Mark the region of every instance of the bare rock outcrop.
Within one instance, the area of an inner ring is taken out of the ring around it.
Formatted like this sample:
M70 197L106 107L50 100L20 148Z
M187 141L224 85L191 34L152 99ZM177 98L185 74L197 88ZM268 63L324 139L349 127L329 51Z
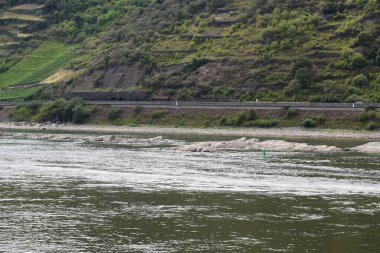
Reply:
M380 142L372 142L359 146L355 147L350 149L350 151L360 152L367 153L379 153L380 155Z
M49 134L27 133L4 133L0 132L0 138L6 138L40 140L57 141L76 142L91 143L112 144L116 144L138 146L175 146L183 144L179 141L173 140L163 138L162 136L158 136L153 138L141 138L124 135L105 135L99 136L95 135L82 135L60 134Z
M328 152L341 151L341 149L334 146L320 145L311 145L304 143L296 143L280 140L269 140L261 142L257 139L252 139L243 138L231 141L219 142L214 141L208 142L200 142L187 145L177 148L181 151L202 152L214 152L220 150L260 150L265 149L277 152Z

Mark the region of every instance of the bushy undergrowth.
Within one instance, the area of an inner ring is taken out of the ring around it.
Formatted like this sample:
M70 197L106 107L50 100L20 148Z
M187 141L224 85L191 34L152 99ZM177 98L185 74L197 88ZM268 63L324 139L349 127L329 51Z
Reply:
M303 126L306 128L313 128L317 126L317 122L314 120L310 118L307 118L303 120Z
M84 104L83 100L77 98L68 101L67 102L61 99L58 99L53 102L44 104L41 106L37 104L33 104L23 105L18 106L13 109L10 114L11 119L15 121L22 121L45 122L53 122L57 123L70 122L77 124L85 123L90 117L93 112L93 107L88 106Z
M107 116L108 120L112 121L116 120L121 116L122 112L122 110L120 108L112 107L108 110Z
M78 124L84 123L89 119L91 115L94 110L94 106L92 109L88 106L84 105L83 101L79 98L75 98L71 100L64 104L64 108L63 119L66 122L72 122Z
M150 118L154 120L157 120L162 118L169 113L168 112L167 110L158 110L156 111L155 111L150 114Z
M242 112L241 112L234 114L236 115L229 116L225 116L219 119L219 125L222 126L247 127L253 127L253 126L265 128L274 127L278 125L279 121L275 119L259 119L257 114L255 110L250 110Z
M257 120L258 117L256 111L252 110L248 110L250 111L240 112L235 114L235 115L227 117L222 117L219 121L219 125L224 126L240 126L247 125L251 122Z
M368 110L368 111L361 113L357 115L357 120L361 122L368 122L372 120L375 120L380 119L380 113L374 110Z
M255 126L257 126L261 128L268 128L277 126L279 124L278 120L274 119L261 119L257 121L254 125Z
M139 105L137 105L133 107L133 113L136 115L140 114L143 109L143 107Z
M287 109L286 113L286 117L289 119L294 117L298 114L298 110L293 108L288 108L290 109Z
M377 129L377 126L375 122L369 122L366 127L366 130L372 131Z
M19 105L12 109L11 113L10 111L10 116L13 121L18 121L16 122L23 121L30 121L33 115L34 115L38 112L39 106L38 104L29 104L25 105Z

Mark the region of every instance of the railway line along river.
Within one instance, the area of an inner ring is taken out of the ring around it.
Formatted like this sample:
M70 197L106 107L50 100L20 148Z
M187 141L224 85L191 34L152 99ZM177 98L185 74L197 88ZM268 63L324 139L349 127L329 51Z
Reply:
M0 138L0 252L233 252L380 252L380 155L354 152L267 152L267 160L263 161L261 151L220 151L208 153L182 151L169 147L174 143L188 143L194 141L189 138L174 138L162 145L122 145L89 143L77 141L54 141L16 138ZM351 140L342 140L339 147L344 148Z

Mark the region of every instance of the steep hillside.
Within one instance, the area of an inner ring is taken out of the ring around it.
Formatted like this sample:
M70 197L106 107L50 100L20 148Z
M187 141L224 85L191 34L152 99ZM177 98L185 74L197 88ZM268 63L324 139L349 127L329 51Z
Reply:
M17 4L17 1L1 1L0 4L1 9L0 14L0 60L10 56L25 47L25 41L30 40L36 34L35 31L43 27L42 23L46 22L41 13L43 5L35 4ZM11 3L15 3L12 5L7 4L7 2ZM2 69L4 71L4 65Z
M61 95L66 92L85 91L107 91L148 90L152 99L225 99L283 101L318 101L325 102L380 101L380 3L375 0L320 1L310 0L301 1L291 0L280 1L248 0L99 0L80 1L74 0L42 0L19 4L15 1L2 1L0 50L5 49L1 66L0 89L12 89L15 93L19 87L25 90L25 98L38 98ZM55 43L64 51L60 54L45 52L40 48ZM51 81L36 90L35 83L43 83L46 78ZM33 96L27 89L35 89Z
M2 87L10 86L18 84L30 84L37 83L55 73L59 68L64 67L69 63L73 55L71 48L60 43L48 41L46 41L34 51L27 55L21 60L0 76L0 83L4 84Z

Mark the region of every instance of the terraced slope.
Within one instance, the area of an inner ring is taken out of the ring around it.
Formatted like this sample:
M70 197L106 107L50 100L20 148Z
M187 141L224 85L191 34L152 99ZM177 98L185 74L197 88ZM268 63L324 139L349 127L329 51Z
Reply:
M40 23L45 21L41 13L41 9L44 5L30 4L23 4L21 5L16 5L12 6L6 5L1 8L0 15L0 59L3 57L7 57L15 53L21 44L33 37L37 31L32 31L34 26Z
M3 15L8 15L7 24L3 23L0 41L5 48L13 50L11 54L6 54L1 68L0 85L7 87L17 84L39 82L49 74L59 76L56 72L70 61L71 70L81 74L65 79L50 78L60 83L60 91L150 90L152 99L224 99L279 101L315 101L327 102L380 101L380 3L376 0L359 0L343 1L323 0L285 1L243 0L92 0L85 1L67 0L46 1L42 0L30 0L28 5L4 5ZM42 59L41 54L34 52L37 44L51 40L59 40L65 44L68 51L62 54L62 58L56 57ZM69 61L71 47L77 48L77 57ZM9 16L10 12L18 14L19 19L16 23ZM24 20L29 15L34 16L36 20ZM23 31L16 36L14 30ZM37 20L46 18L47 22ZM68 79L67 84L61 82Z
M53 41L45 42L33 52L29 54L6 72L0 75L0 87L3 88L18 84L31 84L40 82L56 72L62 67L66 67L73 57L73 49L60 43Z
M23 88L17 89L1 90L0 93L0 100L4 101L21 100L31 98L31 99L37 95L42 91L42 88L40 87L33 87L29 88Z
M380 60L380 28L379 3L370 0L346 2L334 1L254 1L177 1L173 0L150 6L141 13L130 16L122 20L109 32L102 33L101 41L108 41L102 44L108 50L100 51L98 46L95 50L87 51L90 61L85 62L92 71L90 75L77 80L75 89L106 89L110 87L125 89L138 85L151 90L154 98L161 99L224 99L286 101L315 101L330 102L366 100L380 100L377 90L380 84L379 70Z

